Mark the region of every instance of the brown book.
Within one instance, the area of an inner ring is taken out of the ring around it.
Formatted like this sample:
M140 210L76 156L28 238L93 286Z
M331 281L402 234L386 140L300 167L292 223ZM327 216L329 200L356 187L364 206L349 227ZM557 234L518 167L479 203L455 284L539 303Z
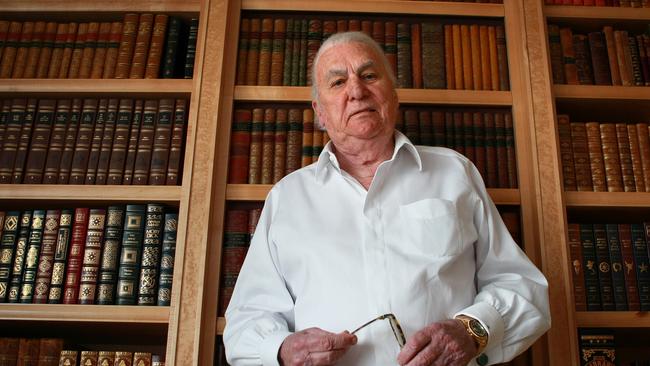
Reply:
M576 179L577 191L592 191L594 190L592 178L588 144L586 126L584 122L571 122L571 137Z
M43 21L36 21L34 24L34 29L32 34L32 38L28 50L26 62L22 78L32 78L36 77L36 72L41 53L43 46L43 41L45 33L46 27L46 23Z
M238 47L237 67L236 76L236 85L246 85L246 70L249 42L251 22L249 18L242 18L240 21L240 27Z
M82 184L95 184L98 163L101 150L101 146L105 129L108 111L108 98L101 98L99 101L89 152L87 164L85 168L85 176Z
M637 131L635 124L626 124L627 131L632 165L632 170L634 175L635 191L638 192L645 192L646 183L645 183L642 162L641 157L641 153Z
M40 338L20 338L19 345L18 355L17 360L17 365L32 366L36 366L38 362L38 359L40 347Z
M286 166L287 144L288 122L288 109L280 108L276 110L276 119L274 137L273 176L272 182L276 183L285 176Z
M65 41L61 55L61 62L58 68L56 66L52 68L49 73L52 78L56 78L63 79L68 77L69 70L70 64L72 60L72 56L74 52L78 30L78 23L74 22L70 22L68 25L65 38Z
M108 169L107 184L114 185L122 184L122 180L126 156L132 119L133 109L133 99L120 99L116 119L114 137L112 141L112 144Z
M638 140L641 162L642 167L643 179L645 183L645 191L648 192L650 191L650 137L648 133L648 123L636 123L636 129Z
M17 362L18 354L20 339L13 337L2 337L0 340L0 365L7 366L14 366Z
M397 23L394 21L386 21L384 26L385 30L384 40L385 48L385 55L392 69L393 75L397 75ZM338 28L340 28L337 21L337 32L343 32ZM347 26L347 23L344 24Z
M106 218L106 209L90 209L89 213L89 217L81 266L78 296L78 304L94 304L97 285L97 281L103 241Z
M473 164L475 161L475 144L473 124L473 117L471 111L467 110L462 112L462 138L464 146L464 154ZM507 174L507 170L505 168L503 173ZM502 136L502 140L505 140L505 136ZM503 151L505 154L505 144Z
M427 146L434 146L432 119L430 110L420 110L417 115L417 119L419 126L419 134L420 144Z
M77 364L78 355L78 351L74 350L62 350L60 354L59 362L59 366L76 366Z
M98 41L100 24L97 22L89 22L85 40L80 62L78 78L83 78L85 79L90 78L93 64L94 56Z
M48 298L52 272L52 268L57 241L61 212L60 210L47 210L43 230L43 234L37 274L34 287L33 303L46 303Z
M578 78L580 85L594 85L594 79L592 67L592 61L588 41L586 36L581 34L573 34L573 45L574 47L576 67L578 72Z
M258 75L258 69L260 53L261 20L258 18L254 18L250 20L250 27L248 47L246 62L245 81L245 85L257 85Z
M22 126L25 114L27 100L23 98L14 98L11 102L9 118L6 125L4 139L0 156L0 183L4 184L11 183L13 170L14 165L21 133Z
M84 52L86 39L88 32L89 27L89 23L79 23L77 29L77 33L72 51L70 58L69 66L67 72L67 78L72 79L79 78L80 73L80 69Z
M133 366L133 352L125 351L116 351L115 354L115 361L114 365L119 366Z
M23 182L26 161L29 150L32 132L34 124L34 120L36 117L37 103L37 99L33 98L28 98L20 135L13 169L12 182L14 184Z
M249 159L248 184L261 184L262 156L262 138L264 123L264 109L260 108L254 108L252 111L251 136Z
M157 14L154 19L153 28L151 32L151 38L147 57L146 58L146 67L144 73L144 79L154 79L159 77L161 60L162 55L164 48L165 35L167 30L168 16L163 14Z
M612 26L604 26L603 31L608 60L609 70L610 68L611 85L622 85L621 75L619 68L617 50L615 39L614 31Z
M0 61L1 59L2 51L5 46L5 42L7 38L7 35L9 30L9 26L10 22L6 20L0 20Z
M575 311L587 311L586 296L584 272L582 265L583 258L582 253L582 247L580 239L580 228L579 224L574 224L570 223L567 225L568 229L568 241L570 265L573 288Z
M288 110L288 121L287 144L285 176L301 167L302 151L302 110L295 108L293 108Z
M169 156L167 166L167 170L166 185L176 185L180 182L179 178L182 174L182 163L184 155L184 144L187 125L187 100L183 99L177 99L176 98L171 136Z
M397 72L396 76L398 88L413 88L413 83L412 79L413 75L411 67L412 67L411 53L411 34L410 25L405 23L397 23L397 49L396 53L397 63Z
M152 354L148 352L134 352L133 357L133 366L152 366Z
M563 62L562 53L562 48L560 40L560 29L558 25L554 24L548 24L547 28L548 32L549 42L549 50L551 62L553 81L554 84L564 84L565 82Z
M614 33L614 39L616 48L617 58L621 80L621 84L624 86L634 86L634 81L632 67L631 51L630 53L628 34L627 31L622 31L616 30Z
M600 129L600 123L596 122L586 122L586 129L590 164L593 186L593 190L596 192L607 192L607 181L605 171L604 159Z
M98 366L113 366L115 363L115 352L113 351L99 351L98 354Z
M129 77L136 39L138 32L139 15L134 13L126 13L124 17L122 29L122 34L120 38L120 42L115 66L114 77L118 79L124 79ZM105 70L106 79L110 76L110 72L107 74Z
M481 63L481 75L482 81L481 90L492 90L492 75L491 70L492 70L490 54L489 30L487 25L480 25L479 28L480 57Z
M222 270L221 271L219 295L219 308L218 315L223 316L231 298L234 286L247 253L249 245L250 239L249 233L250 211L246 209L227 209L224 222L223 253L221 259Z
M158 108L158 118L155 127L148 182L151 185L165 185L168 161L170 150L170 140L171 136L175 105L175 99L161 99Z
M490 61L490 65L491 79L492 83L491 90L500 90L500 80L498 48L498 44L495 26L488 26L488 38Z
M302 153L301 166L304 167L311 164L313 161L313 142L314 120L314 114L313 109L303 109L303 120L302 149Z
M505 117L503 112L498 111L494 112L495 128L495 145L497 161L497 168L498 188L513 188L509 187L508 168L508 160L505 137Z
M632 192L636 191L635 179L632 160L630 144L627 129L627 123L616 123L615 125L620 165L621 174L623 186L625 192Z
M444 49L445 71L446 89L456 89L455 85L454 62L454 53L453 34L452 25L448 24L443 25L444 35ZM485 40L481 39L482 52L484 48L487 51L487 28L485 28L486 32L485 44L483 41Z
M427 48L423 47L422 30L422 25L419 23L414 23L410 25L411 51L412 79L412 88L419 89L423 88L423 51L428 52ZM433 50L428 51L433 53Z
M315 162L317 161L319 156L322 151L323 147L323 131L318 127L320 126L315 125L314 128L313 136L312 157L312 161Z
M269 184L273 183L273 166L274 156L275 136L276 114L274 108L265 108L264 114L262 136L262 149L261 184Z
M473 85L472 90L481 90L483 85L481 67L481 61L480 38L480 29L478 24L472 24L469 26L470 36L471 56L472 74Z
M47 78L48 76L49 65L51 61L55 40L57 33L58 26L56 22L47 22L43 36L42 44L36 68L35 77L38 78Z
M111 154L113 145L117 119L118 107L118 98L110 98L108 101L108 105L105 120L105 124L102 137L100 151L98 159L94 184L101 185L106 185ZM86 185L92 182L87 173Z
M135 163L139 138L139 132L142 124L144 108L144 100L136 100L134 104L128 143L122 181L122 184L129 185L133 183L133 175L135 167Z
M59 364L60 355L63 349L64 344L64 340L61 338L41 338L39 344L39 352L38 361L36 366L58 366Z
M438 110L432 110L431 112L433 143L434 146L445 146L445 128L444 111ZM474 126L474 120L471 125Z
M57 184L68 184L70 172L76 145L78 131L80 126L82 105L82 100L79 98L73 98L68 120L68 124L64 141L63 149L58 170L58 175Z
M142 13L139 17L137 36L135 42L129 75L129 79L143 79L146 66L147 57L149 50L153 28L154 19L154 15L149 13Z
M80 361L80 366L98 366L98 358L99 352L97 351L83 350L82 352L81 350ZM110 365L113 366L112 362Z
M50 62L47 69L47 78L52 79L59 77L59 69L61 69L61 63L63 60L63 51L65 48L65 43L68 36L68 31L69 23L59 23L56 28L56 34L54 37L54 43L52 46L52 54L50 57Z
M609 61L607 53L608 51L604 36L602 32L590 32L588 35L588 40L590 49L591 59L593 66L594 81L596 85L612 85L612 79L609 66Z
M434 89L445 89L445 50L443 25L437 21L432 23L422 23L422 51L423 87Z
M228 183L237 184L244 184L248 182L249 164L249 157L251 141L251 131L252 115L250 110L246 109L237 109L234 111L231 132L231 139L229 160Z
M264 17L261 22L261 27L259 45L259 55L256 85L270 85L271 65L271 51L273 40L273 18Z
M419 145L421 136L420 132L418 111L414 109L409 109L404 110L404 133L409 140L414 144Z
M22 28L19 42L17 46L17 51L11 76L13 78L24 78L24 73L28 63L29 52L32 44L32 40L34 32L35 26L35 22L31 21L25 21Z
M479 172L484 181L487 179L486 146L485 139L485 135L484 114L479 111L474 111L472 114L472 119L474 142L474 158L475 156L474 164Z
M118 60L121 41L121 37L123 32L123 23L119 21L113 23L112 21L109 35L104 63L103 65L102 78L107 79L111 79L115 77L116 69L116 65Z
M452 36L453 54L454 72L455 82L454 80L455 89L459 90L464 88L465 83L464 83L463 60L463 56L461 40L461 26L458 24L452 24Z
M560 149L560 154L562 166L562 174L564 189L566 191L576 191L577 189L576 176L573 151L572 146L572 141L570 120L568 115L558 114L557 117L557 125Z
M507 164L508 188L518 188L518 178L515 148L514 123L511 111L504 111L505 129L505 142L506 148Z
M322 35L322 23L320 19L309 19L309 25L307 37L307 46L306 71L306 85L312 85L312 65L317 52L320 47L321 43ZM370 23L369 32L365 32L369 35L371 35L371 25Z
M142 118L142 122L138 138L133 175L133 185L146 185L148 181L153 145L154 136L155 132L155 128L157 121L160 117L158 113L158 100L145 100Z
M499 173L496 138L496 130L495 125L496 121L494 112L484 112L485 137L486 163L486 171L487 175L486 186L490 188L497 188L499 180Z
M13 68L15 61L22 31L23 23L21 22L13 21L10 22L4 46L2 52L2 56L0 60L0 78L10 78L12 74Z
M573 36L572 31L569 27L560 28L560 40L562 49L562 53L564 69L565 80L567 84L574 85L579 85L578 70L576 64L576 56L573 44Z
M54 115L54 119L52 131L43 174L43 184L56 184L58 180L60 161L62 157L66 136L69 118L70 118L71 106L72 101L69 99L62 99L57 101L56 111Z
M612 123L600 123L600 131L604 166L607 185L607 190L610 192L620 192L624 191L619 152L617 139L616 126Z
M465 24L460 24L462 59L463 81L463 89L468 90L472 90L474 86L472 70L472 55L469 25Z
M103 71L106 58L106 54L108 49L109 40L111 29L111 22L100 22L99 27L98 34L90 71L89 77L93 79L98 79L102 78Z
M94 127L97 112L98 100L89 98L84 99L76 140L69 177L69 184L84 184L92 140ZM59 170L63 173L63 168ZM60 183L61 181L61 173L60 174Z
M65 274L65 278L63 290L63 304L73 304L77 303L78 297L81 272L81 268L83 261L83 257L86 240L86 236L89 220L89 208L75 208L74 218L70 242L69 255L68 253Z
M271 51L270 72L270 85L277 86L283 85L284 69L285 41L287 30L287 19L279 18L274 20L273 26Z
M497 56L499 79L499 90L505 91L510 90L509 78L508 59L507 53L506 44L505 30L503 25L497 25L495 28L496 38Z
M40 184L42 181L44 169L54 118L56 101L52 99L41 99L39 103L31 139L30 147L26 165L24 183L31 184Z

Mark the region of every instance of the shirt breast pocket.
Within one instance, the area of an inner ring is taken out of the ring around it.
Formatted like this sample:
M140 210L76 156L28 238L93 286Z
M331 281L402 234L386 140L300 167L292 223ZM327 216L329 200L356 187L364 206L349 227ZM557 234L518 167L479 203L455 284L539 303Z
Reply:
M399 207L400 216L404 233L404 246L409 250L431 257L453 256L462 252L463 242L459 228L459 218L455 204L451 201L442 199L424 199Z

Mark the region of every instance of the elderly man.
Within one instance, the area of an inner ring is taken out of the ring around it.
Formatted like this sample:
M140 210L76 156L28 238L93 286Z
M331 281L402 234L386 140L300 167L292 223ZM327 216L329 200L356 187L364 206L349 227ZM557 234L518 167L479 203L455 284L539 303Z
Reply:
M234 365L446 365L489 364L508 361L531 345L550 325L546 280L510 237L475 167L463 156L445 148L414 146L404 135L394 130L398 105L394 76L378 44L361 32L335 34L323 44L314 61L313 109L331 138L316 163L292 173L275 185L269 194L226 314L227 323L224 336L228 361ZM349 332L370 320L368 326Z

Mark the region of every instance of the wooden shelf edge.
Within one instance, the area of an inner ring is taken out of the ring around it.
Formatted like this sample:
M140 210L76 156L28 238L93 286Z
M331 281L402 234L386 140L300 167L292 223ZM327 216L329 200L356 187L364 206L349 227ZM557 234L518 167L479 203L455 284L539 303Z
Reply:
M124 186L120 185L114 186L107 185L99 186L71 185L39 185L7 184L5 185L0 185L0 200L17 200L34 201L38 200L57 201L67 200L74 201L86 200L91 201L126 201L131 202L135 201L140 202L149 201L172 202L180 201L182 186Z
M554 94L556 99L565 99L569 100L573 99L590 100L607 100L607 99L620 101L621 100L645 100L650 101L650 87L618 86L606 86L584 85L553 85Z
M224 317L219 317L217 318L216 333L218 335L223 335L223 333L226 323L226 321Z
M423 89L398 89L397 92L400 103L409 104L465 105L490 106L512 106L512 93L509 91L485 91L463 90ZM283 102L311 102L310 87L259 86L235 86L234 97L235 101L256 102L264 102L268 101Z
M104 0L88 0L84 1L72 0L58 0L56 1L46 0L15 1L11 0L0 0L0 12L4 13L9 12L36 12L40 13L47 12L123 12L131 11L172 12L200 12L200 0L168 0L164 1L152 0L140 0L136 1L124 0L119 0L111 1L109 7Z
M228 184L226 190L226 200L235 201L264 201L270 190L273 185L251 184ZM521 201L520 198L520 193L518 189L488 189L488 192L496 205L519 205Z
M614 311L610 312L592 311L594 312L576 312L576 325L579 327L600 327L623 328L643 328L650 327L650 312L618 312Z
M94 94L109 93L121 94L128 93L140 93L163 94L170 93L174 94L191 93L193 89L193 80L189 79L139 79L135 80L113 79L0 79L0 94L5 93L37 93L41 94L54 93L90 93Z
M448 2L426 1L428 2L390 0L360 1L336 0L314 0L306 1L284 0L275 0L271 2L267 0L242 0L242 10L300 11L327 12L349 12L405 14L438 15L466 16L475 17L503 17L505 13L503 4L491 4L479 3L469 6Z
M67 322L112 323L167 324L169 321L169 307L157 306L153 307L145 306L99 305L38 304L0 304L0 320L23 321L44 321Z
M650 8L633 8L611 7L585 6L574 6L553 5L544 7L544 13L547 18L556 19L585 19L630 20L650 20Z
M635 208L645 208L650 206L650 193L644 192L588 192L566 191L565 194L565 202L567 207L613 207L618 208L622 207Z

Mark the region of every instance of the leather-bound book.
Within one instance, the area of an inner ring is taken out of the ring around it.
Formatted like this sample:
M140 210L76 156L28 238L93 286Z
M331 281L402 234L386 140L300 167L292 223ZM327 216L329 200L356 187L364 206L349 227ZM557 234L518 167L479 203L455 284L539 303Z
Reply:
M574 40L571 28L566 27L562 27L560 30L560 41L562 49L562 54L564 70L565 80L567 84L574 85L579 85L578 70L576 64L576 56L574 47L573 42Z
M235 283L248 250L249 244L248 224L249 220L249 210L245 209L227 209L224 224L224 236L222 254L222 259L221 282L219 300L219 316L223 316L231 298Z
M320 127L316 125L314 127L313 137L312 150L312 161L315 162L317 161L319 156L323 149L323 135L324 131L320 129Z
M40 338L27 338L21 337L19 343L19 348L17 360L17 365L28 366L36 366L38 362L39 353L40 347Z
M650 267L647 242L650 237L650 226L647 222L640 224L631 223L632 241L632 245L637 274L637 286L639 291L640 307L641 312L650 310L650 273L647 269Z
M17 364L18 354L20 339L15 337L2 337L0 340L0 365L7 366L13 366Z
M497 42L496 27L494 26L488 26L489 56L490 54L490 65L491 79L492 83L491 90L500 90L500 80L499 61L498 40Z
M21 285L24 271L28 245L33 210L26 210L21 213L14 254L13 262L11 268L9 283L7 290L7 302L11 303L15 303L19 302L20 296Z
M480 35L479 24L470 24L469 27L470 55L463 54L463 58L471 58L471 69L473 90L481 90L483 85L481 67Z
M444 38L444 51L445 73L445 79L446 89L450 89L452 90L456 88L455 84L454 65L454 54L453 33L452 24L446 24L443 26ZM485 28L485 40L481 39L481 42L486 42L481 44L483 51L483 47L487 52L487 28Z
M597 192L607 192L607 182L605 172L604 160L600 130L600 123L596 122L586 122L586 128L589 158L591 171L593 186L593 190Z
M623 125L626 127L629 144L630 155L631 155L632 170L634 178L634 187L636 192L646 192L646 185L644 177L643 166L642 164L641 153L637 131L635 124L628 124L624 123Z
M38 271L39 258L42 245L43 231L46 213L46 210L34 210L32 217L26 251L23 271L19 296L19 301L22 303L32 303L33 299L35 281Z
M384 27L385 31L384 40L384 51L385 55L388 60L394 75L398 74L397 73L397 23L392 20L386 20ZM337 30L338 28L338 22L337 24Z
M63 151L70 114L71 104L71 99L61 99L57 101L56 110L54 114L52 130L43 173L43 178L42 183L47 184L56 184L58 179L59 167L61 158Z
M74 45L70 59L69 67L67 73L67 78L72 79L79 78L81 65L87 37L89 28L89 23L79 23L77 30L77 34L75 40Z
M557 126L560 149L560 154L562 166L562 174L564 190L567 191L577 191L576 175L572 145L571 128L569 116L564 114L557 114Z
M112 185L118 185L122 184L122 181L131 126L133 111L133 99L120 99L116 119L114 138L113 137L108 170L107 184Z
M414 109L409 109L404 110L404 133L409 140L416 145L420 145L420 137L419 120L418 111Z
M264 109L260 108L254 108L252 111L251 136L249 160L248 184L261 184L262 162L262 138L264 122Z
M301 35L300 48L300 53L297 71L297 86L307 86L307 69L308 47L309 20L305 18L301 20L301 26L300 31Z
M412 83L412 88L419 89L423 88L423 67L425 72L428 71L423 59L424 53L430 54L433 53L432 46L429 38L424 38L430 36L430 34L424 35L423 24L417 23L410 24L410 37L411 43L410 47L411 53ZM428 42L427 44L423 44L423 42Z
M508 61L506 45L505 29L503 25L496 25L495 28L496 39L497 57L498 68L499 78L499 90L505 91L510 90L509 76Z
M563 61L562 52L562 48L560 40L560 29L558 25L554 24L548 24L547 28L548 32L549 42L549 50L551 62L552 75L554 84L565 84Z
M600 131L604 165L607 188L608 192L620 192L624 191L621 166L618 144L617 138L616 127L614 123L600 123Z
M37 269L37 273L34 286L33 303L46 303L48 298L50 285L52 274L52 269L57 242L60 220L61 211L57 209L51 209L46 211L45 221L43 227L41 250L39 257Z
M58 366L61 352L63 350L64 342L63 338L41 338L39 344L39 353L38 360L36 366Z
M454 79L454 85L456 90L460 90L464 89L463 55L462 47L461 34L461 28L460 24L451 24L452 34L452 45L453 55L454 73L453 71Z
M195 57L196 57L196 45L198 34L198 18L191 18L190 21L186 46L186 47L183 78L190 79L193 77Z
M301 66L303 62L306 62L306 30L308 26L306 19L296 19L294 23L294 39L292 53L291 73L289 86L296 86L300 85ZM305 31L303 31L303 23ZM304 55L302 52L304 49Z
M115 351L99 351L98 354L98 366L111 366L115 365Z
M72 162L76 145L77 135L79 129L81 117L82 101L79 97L72 100L64 142L59 165L57 183L60 184L68 184Z
M631 54L629 44L628 31L615 30L614 33L614 38L616 49L617 58L621 80L621 84L624 86L634 86L634 79L633 75Z
M39 54L38 62L36 66L35 76L33 77L40 78L47 78L48 76L49 65L51 61L52 57L53 49L57 32L58 26L56 22L48 22L46 25L44 35L43 33L43 38L41 50Z
M96 303L100 305L109 305L115 303L115 289L117 281L118 260L121 248L121 242L123 233L124 215L124 207L120 206L109 206L107 212L104 236L104 240L97 279L97 292Z
M158 283L157 306L169 306L171 302L171 294L173 282L174 263L176 246L178 222L178 212L167 212L164 216L164 222L161 254L159 276Z
M62 300L63 288L65 277L65 272L71 239L73 216L74 213L72 209L61 209L60 218L57 233L56 243L53 256L52 272L49 284L47 303L61 303Z
M484 181L487 177L486 152L485 136L485 132L484 117L483 112L477 111L472 112L472 119L474 143L474 158L475 156L474 164L479 172Z
M636 35L637 45L641 67L642 75L644 83L643 85L647 86L650 85L650 55L648 52L649 50L647 49L646 42L650 42L650 36L646 35Z
M246 80L247 75L246 73L249 48L251 24L251 19L246 17L246 18L243 17L240 22L240 27L238 45L237 67L236 76L236 85L246 85ZM294 21L290 20L292 26ZM293 35L293 28L291 31Z
M165 185L166 181L166 175L170 149L170 142L174 113L175 99L161 99L159 102L158 113L158 117L154 133L148 182L149 185Z
M313 162L313 142L314 120L314 114L313 109L303 109L303 123L302 146L302 156L301 163L302 167L309 165Z
M24 183L31 184L39 184L42 182L45 163L53 125L55 110L56 100L52 99L41 99L38 104L38 108L31 138L30 146L26 164Z
M266 108L264 112L262 139L262 156L261 179L261 184L273 184L273 164L274 158L275 136L276 114L275 108Z
M516 158L515 147L514 123L511 111L504 111L505 129L505 140L507 161L508 177L508 188L518 188L518 178Z
M245 81L244 85L257 85L260 53L261 21L259 18L254 18L250 20L250 27L248 47L246 62Z
M109 43L109 39L111 30L111 22L100 22L99 27L98 34L96 44L90 69L90 73L89 77L93 79L98 79L102 78L103 70Z
M489 29L487 25L479 25L479 39L480 49L481 71L481 75L482 81L481 90L492 90L492 74L491 72L492 68L490 54L490 34Z
M573 34L573 44L575 55L576 66L578 74L578 80L580 85L594 85L594 80L590 50L587 37L581 34Z
M97 22L89 22L88 25L88 29L86 33L86 36L79 66L78 78L83 78L85 79L90 78L94 56L98 41L100 24Z
M87 165L85 171L85 176L83 180L83 184L95 184L97 168L101 149L102 142L108 114L108 98L103 98L99 100L97 112L94 125Z
M100 150L98 159L94 184L103 185L107 182L110 159L113 145L116 127L118 108L118 98L109 98L105 120L105 124L102 137ZM92 184L92 177L87 174L86 184Z
M89 219L89 208L75 208L74 215L74 220L72 226L72 231L69 250L66 263L62 302L65 304L73 304L77 303L78 297L82 263Z
M285 176L286 166L287 144L288 122L288 113L287 109L281 108L276 109L276 119L274 135L273 175L272 183L276 183Z
M0 49L1 51L5 46L5 42L7 38L9 27L10 22L6 20L2 20L1 22L0 20ZM0 51L0 61L2 52Z
M68 77L69 69L73 54L78 31L78 23L74 22L69 22L67 25L65 36L65 40L62 48L60 64L57 68L56 64L51 65L48 75L51 78L55 78L64 79Z
M118 50L117 58L115 66L114 77L118 79L124 79L129 77L135 44L138 33L138 29L139 15L134 13L128 13L124 15L122 30L122 33ZM108 78L111 73L106 73Z
M7 211L4 218L2 235L0 241L0 250L3 254L0 258L0 303L6 302L7 300L8 291L14 256L16 252L16 246L21 215L20 211Z
M615 306L615 310L620 311L628 311L624 267L617 224L606 224L607 243L609 252L609 260L611 267L612 286Z
M499 171L497 149L498 149L496 139L496 117L494 112L485 112L484 115L485 133L486 167L487 175L486 186L489 188L495 188L499 187Z
M111 22L111 26L107 44L107 48L105 58L103 65L102 78L107 79L111 79L115 77L116 67L117 62L119 54L121 38L123 31L123 24L121 21Z
M12 99L3 99L0 104L0 156L2 152L2 147L5 139L4 135L11 113L11 109Z
M134 352L133 357L133 366L152 366L152 354L148 352Z
M610 72L609 61L607 53L607 46L603 32L590 32L588 35L588 40L593 68L594 80L596 85L612 85L612 77Z
M99 352L97 351L85 350L82 350L80 356L80 366L98 366L98 356Z
M505 140L505 118L503 112L499 111L494 112L495 120L495 145L497 160L498 182L498 188L509 188L508 171L508 165L507 152Z
M473 164L476 160L475 155L475 141L473 125L473 118L472 114L470 110L463 110L462 113L462 135L464 154Z
M22 128L27 102L27 100L23 98L14 98L11 102L9 118L6 125L3 143L0 158L0 183L4 184L11 183L13 170Z
M445 82L445 51L443 25L436 22L434 23L422 23L422 61L423 83L423 88L438 89L443 89L446 87Z
M19 139L13 168L12 181L14 184L23 182L27 157L29 150L29 146L32 138L32 134L37 107L37 99L33 98L28 98L26 106Z
M603 32L607 55L607 59L609 67L611 79L611 85L622 85L621 76L618 61L618 57L614 31L612 26L603 26Z
M46 24L43 20L34 22L34 27L31 40L29 43L26 60L24 67L23 74L17 77L28 78L34 78L36 75L36 70L38 63L39 57L42 49L44 33L45 33Z
M114 365L119 366L133 366L133 352L127 351L116 351L115 354L115 361Z
M182 163L184 156L185 141L187 124L187 105L188 101L184 99L176 99L175 103L170 145L169 152L169 156L167 166L166 185L176 185L180 183L179 177L182 175Z
M135 305L137 302L138 283L141 263L144 229L146 221L146 205L127 205L123 230L122 246L119 258L118 273L118 280L116 290L116 304L121 305Z
M129 185L133 183L133 175L135 164L140 129L143 121L144 104L144 100L136 100L134 104L130 130L123 175L122 184Z
M228 183L235 184L244 184L248 182L249 162L249 157L251 141L251 133L252 115L250 110L246 109L236 109L233 114L233 118L231 130L231 139L229 159Z
M93 144L93 134L98 108L98 100L89 98L84 99L76 141L71 166L69 184L84 184L89 158L92 142Z
M312 72L313 62L316 54L321 45L322 33L322 21L319 19L309 19L309 25L307 37L307 44L306 73L306 86L312 85Z
M284 48L287 28L287 21L283 18L278 18L273 20L272 42L270 49L271 58L270 59L270 73L269 84L273 86L279 86L283 85L284 58L285 52Z
M431 114L431 110L419 110L417 116L419 127L419 132L420 144L427 146L433 146L433 130Z
M281 85L286 86L291 86L291 69L293 61L294 49L294 43L297 42L294 31L295 25L293 17L286 20L286 29L283 48L284 50ZM248 29L250 29L250 21L245 25L242 23L240 27L239 52L238 57L237 84L241 84L240 81L243 80L244 72L240 69L243 62L244 62L247 55L247 48L244 52L242 47L247 47L248 39L243 39L240 37L248 37ZM243 56L243 60L239 59Z
M97 286L97 281L102 250L104 238L104 233L106 218L106 209L90 209L87 229L80 276L78 299L78 304L94 304Z
M642 168L643 179L645 183L645 191L648 192L650 191L650 137L648 133L648 123L641 122L636 124L636 130L638 141L641 162Z
M11 73L11 78L22 78L27 64L27 59L35 26L35 23L32 21L25 21L23 23L18 43L17 43L15 59L14 58L13 67Z
M19 46L20 36L22 32L23 22L10 21L9 26L0 61L0 78L10 78L12 73L14 63L17 55L17 51Z
M75 366L77 365L78 355L79 351L75 350L62 350L60 354L59 361L59 366Z
M137 305L156 305L157 301L158 289L159 268L162 245L162 239L164 220L164 205L155 203L148 203L147 207L142 250L142 256L138 278Z
M139 17L137 36L136 36L133 54L131 61L129 76L130 79L142 79L144 75L153 27L154 19L154 15L149 13L142 13Z
M179 63L181 52L182 43L181 36L183 32L183 24L180 18L174 16L170 16L169 19L167 32L165 42L164 52L162 56L162 63L160 72L162 78L173 78L179 76L179 70L180 68Z
M630 35L628 38L628 46L631 60L632 70L633 82L635 86L645 86L640 55L636 36Z
M165 35L167 32L168 16L164 14L157 14L154 19L153 28L151 32L151 38L148 53L146 59L146 65L144 73L144 79L154 79L159 78L161 66L161 61L164 50Z
M445 126L444 111L440 110L431 110L431 117L433 146L444 146L445 142Z
M631 224L618 224L618 230L621 253L624 270L625 284L626 288L627 310L632 311L639 311L640 309L639 289L637 285L635 260L632 239Z
M583 265L582 248L580 238L580 226L576 223L570 223L567 225L568 231L568 240L570 265L573 290L575 311L586 311L587 307L586 298L584 269Z
M412 60L411 57L412 56L411 45L411 28L409 24L405 23L398 23L397 28L397 88L413 88Z
M288 114L287 150L286 155L285 176L301 167L302 145L302 111L297 108L290 108Z
M593 183L591 171L591 167L589 153L589 148L587 136L586 125L584 122L570 122L571 132L571 139L573 155L573 159L575 168L576 183L578 191L594 191Z
M593 231L595 243L596 265L598 273L598 281L600 289L601 306L601 310L607 311L611 311L615 310L614 293L611 269L612 267L607 238L606 225L597 223L593 225Z
M582 265L585 277L585 288L587 308L588 311L593 311L602 310L602 307L600 297L600 289L597 263L596 250L593 227L593 224L579 224L580 230L580 240L582 248Z
M160 117L158 113L159 100L146 100L144 103L143 117L138 138L137 149L133 174L133 185L143 185L147 184L148 179L154 140L155 128L157 121Z

